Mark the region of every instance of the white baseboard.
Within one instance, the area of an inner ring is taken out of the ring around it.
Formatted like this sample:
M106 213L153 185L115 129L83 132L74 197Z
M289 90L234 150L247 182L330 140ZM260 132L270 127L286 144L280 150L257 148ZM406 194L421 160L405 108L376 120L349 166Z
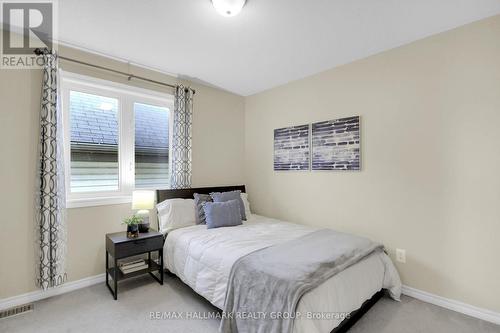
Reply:
M16 306L24 304L30 303L54 296L59 295L97 284L105 282L105 274L102 274L94 276L88 277L83 279L66 283L60 286L43 291L39 290L16 296L10 297L11 298L0 299L0 311Z
M446 298L410 287L404 285L402 289L403 294L420 300L432 304L454 311L473 317L500 325L500 313L470 305L462 302ZM97 284L105 282L105 274L98 275L66 283L64 285L44 291L40 290L4 299L0 299L0 311L19 305L30 303L54 296L59 295Z
M436 295L420 290L410 287L404 285L402 289L403 294L417 299L435 305L457 312L473 317L480 319L500 325L500 313L470 305L462 302L446 298Z

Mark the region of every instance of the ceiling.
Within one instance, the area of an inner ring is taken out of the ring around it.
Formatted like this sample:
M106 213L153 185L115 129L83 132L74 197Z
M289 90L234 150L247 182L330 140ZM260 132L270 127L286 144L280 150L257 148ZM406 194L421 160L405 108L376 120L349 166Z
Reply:
M250 95L301 78L474 21L500 13L500 0L249 0L239 16L228 18L218 15L208 0L60 0L59 5L59 39L65 43L112 56L202 82L245 96Z

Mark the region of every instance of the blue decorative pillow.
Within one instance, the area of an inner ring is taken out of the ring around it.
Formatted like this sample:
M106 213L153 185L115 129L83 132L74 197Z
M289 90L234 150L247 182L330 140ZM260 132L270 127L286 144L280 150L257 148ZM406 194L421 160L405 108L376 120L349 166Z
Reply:
M239 208L239 204L237 200L232 200L224 202L206 202L202 205L205 213L206 223L208 229L221 227L225 227L241 225L242 221Z
M245 209L243 201L241 197L241 193L240 189L235 191L223 192L213 192L209 194L214 202L225 202L231 200L237 200L239 206L239 210L241 215L242 220L247 220L245 212Z

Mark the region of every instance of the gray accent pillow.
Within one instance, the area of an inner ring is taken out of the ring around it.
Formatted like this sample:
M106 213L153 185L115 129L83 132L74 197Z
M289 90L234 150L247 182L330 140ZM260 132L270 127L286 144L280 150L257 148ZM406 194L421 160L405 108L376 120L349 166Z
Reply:
M222 192L213 192L209 194L212 198L213 202L225 202L231 200L237 200L242 220L247 220L243 201L241 198L241 191L239 190L234 190L236 191Z
M206 222L205 213L203 208L203 204L206 202L211 202L212 200L211 196L207 194L204 194L194 193L195 212L195 216L196 224L205 224Z
M239 204L237 200L231 200L223 202L206 202L202 205L205 213L207 228L209 229L214 228L234 226L241 225L242 221L240 213Z

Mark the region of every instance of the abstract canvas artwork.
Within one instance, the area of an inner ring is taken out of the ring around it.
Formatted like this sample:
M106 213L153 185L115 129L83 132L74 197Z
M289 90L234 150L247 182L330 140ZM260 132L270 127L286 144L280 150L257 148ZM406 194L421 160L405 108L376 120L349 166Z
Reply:
M303 125L299 126L289 127L274 130L274 170L278 171L285 170L309 170L310 157L309 134L309 125Z
M360 120L359 116L352 117L320 122L312 124L312 170L360 170Z

